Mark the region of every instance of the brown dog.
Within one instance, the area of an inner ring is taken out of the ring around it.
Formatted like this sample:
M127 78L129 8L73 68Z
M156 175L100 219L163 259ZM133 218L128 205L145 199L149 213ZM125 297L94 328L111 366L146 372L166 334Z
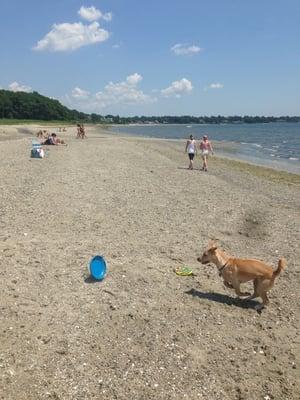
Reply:
M201 257L196 258L200 263L205 264L212 263L216 265L219 271L219 275L223 277L225 286L229 288L233 288L238 296L248 296L247 300L253 299L258 297L262 298L263 303L255 308L260 310L270 302L266 294L274 285L275 278L277 277L286 266L286 261L283 257L279 260L277 269L273 271L272 267L259 260L253 259L240 259L229 256L223 251L219 249L216 245L211 244ZM249 292L241 292L239 284L253 280L254 286L254 292L251 296Z

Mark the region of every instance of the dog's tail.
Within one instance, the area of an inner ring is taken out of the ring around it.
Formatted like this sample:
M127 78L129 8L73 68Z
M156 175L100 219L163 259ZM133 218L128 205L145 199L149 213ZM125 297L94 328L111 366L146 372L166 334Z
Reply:
M278 265L277 269L273 271L273 273L272 280L273 280L278 276L279 276L282 271L286 268L287 263L285 259L283 258L281 258L280 260L279 258Z

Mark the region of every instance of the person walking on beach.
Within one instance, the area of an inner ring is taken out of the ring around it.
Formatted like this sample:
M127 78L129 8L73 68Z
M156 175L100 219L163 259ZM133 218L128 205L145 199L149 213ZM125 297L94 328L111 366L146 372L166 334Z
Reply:
M189 165L188 169L193 170L193 160L196 153L197 152L196 147L196 142L192 134L190 137L187 141L186 144L185 153L188 153L189 161Z
M77 134L76 138L80 138L82 139L86 138L86 136L85 129L83 124L77 124Z
M208 157L209 153L214 154L211 142L208 140L208 136L206 135L204 135L202 141L201 141L199 146L201 153L203 161L202 171L203 170L207 172L207 165Z

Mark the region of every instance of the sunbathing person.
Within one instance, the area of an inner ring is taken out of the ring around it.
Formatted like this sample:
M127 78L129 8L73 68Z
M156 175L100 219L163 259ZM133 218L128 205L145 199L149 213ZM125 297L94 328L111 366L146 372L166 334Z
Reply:
M63 139L58 138L56 134L54 133L50 134L52 135L47 136L49 137L41 144L44 145L66 145L66 144Z

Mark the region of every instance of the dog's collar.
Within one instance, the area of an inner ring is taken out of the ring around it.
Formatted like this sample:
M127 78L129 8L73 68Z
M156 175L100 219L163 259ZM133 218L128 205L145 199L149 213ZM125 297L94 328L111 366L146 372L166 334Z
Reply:
M227 261L219 270L219 276L223 275L222 274L222 272L225 268L226 267L229 260L227 260Z

